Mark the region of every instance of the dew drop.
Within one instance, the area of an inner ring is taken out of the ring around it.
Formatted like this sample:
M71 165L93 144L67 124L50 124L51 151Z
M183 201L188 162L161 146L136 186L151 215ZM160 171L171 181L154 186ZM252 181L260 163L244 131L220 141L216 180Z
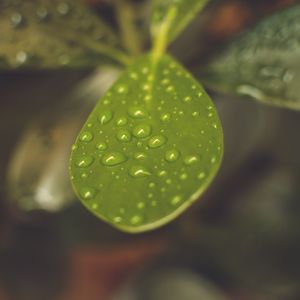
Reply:
M149 188L153 188L157 185L153 182L149 183Z
M73 144L71 149L74 151L74 150L78 149L78 146L75 144Z
M144 153L142 152L138 152L134 154L134 158L138 160L145 160L147 157L148 156Z
M197 163L199 159L198 157L194 155L191 155L184 158L184 164L187 165L192 165L196 163L196 161Z
M99 119L100 124L105 124L109 123L112 119L113 117L113 113L110 111L103 111L103 113L102 111L98 117L98 121Z
M19 13L13 13L11 17L11 22L13 27L15 28L20 27L23 23L23 16Z
M165 155L165 160L169 162L174 162L178 160L180 154L178 150L174 149L167 151Z
M146 117L147 115L147 113L143 108L139 107L132 107L130 108L129 108L128 112L129 116L131 116L133 118L138 119L142 119Z
M137 225L141 223L142 221L142 217L138 215L133 216L130 220L130 223L133 225Z
M116 124L117 126L122 127L120 126L125 126L128 122L127 118L125 117L121 117L117 119Z
M81 133L79 139L80 141L85 142L89 142L93 140L93 135L92 133L88 131L85 131Z
M191 97L190 96L186 96L184 99L184 103L185 101L186 103L191 101Z
M46 8L41 7L36 10L36 14L40 21L44 21L47 17L48 16L48 12Z
M177 195L175 196L171 199L171 204L175 206L176 205L177 205L181 202L182 198L181 196Z
M158 172L158 176L161 177L163 177L167 175L167 172L164 170L162 170Z
M122 129L118 131L117 135L117 139L122 142L130 142L131 140L131 132L130 134L129 130L126 129Z
M195 117L199 116L199 112L196 111L192 113L192 116Z
M201 180L205 178L206 176L207 175L203 172L199 173L197 178Z
M93 163L94 159L92 156L88 155L84 156L78 159L76 163L76 166L82 168L86 168L88 167Z
M146 205L142 202L139 202L137 205L137 206L139 209L143 209L145 206Z
M130 176L132 176L134 178L141 178L146 177L151 175L151 174L148 169L143 166L137 165L139 166L132 166L129 171Z
M114 166L122 163L126 161L127 159L125 155L119 152L112 152L104 155L101 161L103 165L108 166Z
M62 2L58 4L57 9L58 13L64 16L68 14L70 11L70 7L67 3L63 2Z
M162 114L160 117L161 121L166 122L170 120L171 119L171 115L168 113L164 113L166 114Z
M148 137L151 133L152 129L150 125L146 124L141 124L134 127L134 128L132 132L135 137L140 138L144 138Z
M117 93L120 94L127 94L129 90L128 86L124 84L121 84L117 86L116 89Z
M108 146L106 142L99 142L98 144L97 142L96 148L101 151L103 151L107 149L108 147Z
M80 196L85 200L89 200L94 198L96 194L96 190L92 188L86 187L82 187L79 192Z
M118 216L117 216L113 218L113 222L117 224L121 223L122 221L122 217Z
M148 146L151 148L158 148L165 144L167 140L165 136L161 135L156 135L158 136L153 136L148 142Z
M185 173L184 173L180 175L180 179L182 180L186 180L188 177L189 176Z
M16 63L19 65L21 65L27 62L28 58L28 54L24 51L19 51L16 55Z

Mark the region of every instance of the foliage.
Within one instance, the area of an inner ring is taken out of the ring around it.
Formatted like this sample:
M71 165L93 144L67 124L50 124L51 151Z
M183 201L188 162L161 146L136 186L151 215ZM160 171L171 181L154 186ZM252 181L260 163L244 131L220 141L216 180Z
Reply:
M209 0L153 0L150 25L152 48L149 52L138 55L144 48L138 40L139 31L134 22L134 12L125 0L115 1L119 6L120 36L101 20L81 4L75 1L52 1L42 0L20 1L5 0L0 3L0 69L28 68L35 69L98 66L104 64L117 64L127 68L123 74L98 103L81 130L73 147L70 162L70 176L75 191L81 201L92 213L121 230L129 232L139 232L154 229L172 220L185 210L206 190L218 171L223 156L223 133L216 109L204 89L182 65L166 52L168 46L206 5ZM216 90L250 95L266 103L292 108L299 109L297 77L299 45L296 39L299 29L297 17L300 13L299 6L271 18L236 40L199 73L204 83ZM128 17L128 21L122 17L122 6Z

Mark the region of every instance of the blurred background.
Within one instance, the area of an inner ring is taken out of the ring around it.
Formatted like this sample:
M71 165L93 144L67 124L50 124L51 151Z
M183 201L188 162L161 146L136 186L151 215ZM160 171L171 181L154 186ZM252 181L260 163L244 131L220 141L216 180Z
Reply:
M174 222L156 231L137 235L130 235L119 232L90 214L74 196L69 182L67 165L71 146L84 121L93 107L122 71L118 64L99 57L93 52L102 43L119 47L114 35L105 27L94 27L100 17L118 33L123 30L118 21L131 12L140 31L140 43L143 49L149 48L149 35L147 31L150 1L98 0L83 0L81 6L75 6L74 1L0 0L0 287L0 300L203 300L300 300L300 138L300 97L300 1L277 0L269 1L228 0L212 1L170 48L171 53L175 56L204 83L218 109L224 130L225 142L225 155L223 164L217 178L201 200ZM92 30L95 38L93 43L83 39L86 47L79 47L75 37L63 34L64 20L70 29L76 25L79 37ZM55 39L42 40L43 35L56 31ZM34 9L37 27L32 25L32 5ZM39 44L38 52L23 50ZM86 14L84 4L93 12L93 18ZM121 47L136 49L125 41ZM80 15L81 24L75 21Z

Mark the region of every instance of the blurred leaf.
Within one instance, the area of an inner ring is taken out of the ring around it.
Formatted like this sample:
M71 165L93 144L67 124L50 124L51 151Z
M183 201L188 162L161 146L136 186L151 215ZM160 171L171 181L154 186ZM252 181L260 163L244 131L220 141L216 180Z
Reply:
M169 56L161 56L156 62L152 56L148 55L139 59L115 84L93 111L81 131L73 148L70 163L71 179L75 190L85 206L100 218L122 230L130 232L141 232L159 227L175 218L194 202L208 186L216 174L222 158L223 148L223 138L221 125L216 110L207 94L195 79Z
M4 0L0 2L0 69L8 69L20 67L33 68L83 67L89 65L95 65L113 60L121 61L125 61L126 57L116 49L117 39L113 32L96 16L85 7L76 1L44 0L30 0L22 1Z
M169 43L183 30L202 8L206 5L209 0L154 0L151 29L153 39L155 39L160 35L162 31L167 30L166 35L166 42Z
M209 87L223 92L249 96L262 102L268 104L298 110L300 109L300 44L299 40L300 32L300 5L297 5L276 14L261 22L253 29L246 32L232 42L205 68L201 70L199 74L202 79Z

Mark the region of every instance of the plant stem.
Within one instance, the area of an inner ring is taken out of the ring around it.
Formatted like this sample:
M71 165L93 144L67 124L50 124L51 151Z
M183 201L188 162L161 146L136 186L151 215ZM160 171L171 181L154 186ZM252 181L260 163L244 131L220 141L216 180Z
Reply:
M168 39L167 41L169 31L170 31L172 23L177 14L177 8L173 5L168 11L168 12L164 20L161 25L156 31L157 36L154 42L153 48L152 52L154 61L155 63L164 52L165 52L167 45Z
M124 47L134 56L139 55L142 51L142 44L140 36L140 33L135 24L136 16L136 12L133 4L129 3L128 0L115 0L115 4L117 16L121 33L121 35Z

